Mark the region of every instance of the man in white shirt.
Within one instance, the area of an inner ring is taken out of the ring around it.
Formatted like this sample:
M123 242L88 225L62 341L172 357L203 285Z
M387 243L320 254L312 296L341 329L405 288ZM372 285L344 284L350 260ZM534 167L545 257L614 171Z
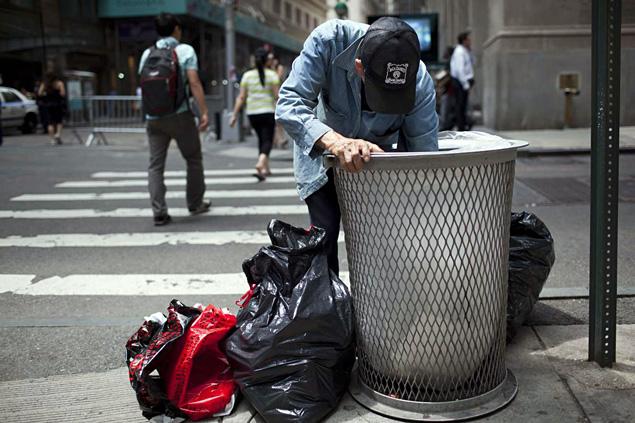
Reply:
M453 83L452 87L455 98L455 113L457 125L459 131L469 130L471 125L467 120L467 108L469 91L474 84L473 59L471 52L471 40L469 32L464 32L458 35L458 44L454 50L450 62L450 71Z

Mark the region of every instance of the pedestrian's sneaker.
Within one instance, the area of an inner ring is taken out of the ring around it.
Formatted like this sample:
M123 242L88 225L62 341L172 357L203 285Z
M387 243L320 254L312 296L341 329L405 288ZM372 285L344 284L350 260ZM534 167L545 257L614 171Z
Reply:
M162 226L166 225L172 221L170 215L166 214L164 215L154 216L153 221L154 219L154 225L157 226Z
M190 213L191 216L196 215L208 212L211 206L211 202L209 201L203 201L199 206L193 209L189 209Z

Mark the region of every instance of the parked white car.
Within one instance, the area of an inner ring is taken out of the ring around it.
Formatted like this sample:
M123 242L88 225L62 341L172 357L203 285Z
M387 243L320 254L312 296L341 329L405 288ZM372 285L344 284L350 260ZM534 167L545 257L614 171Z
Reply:
M0 98L2 110L1 115L3 128L17 127L24 133L31 133L35 131L38 125L39 120L38 115L38 108L36 102L28 98L18 91L12 88L0 86Z

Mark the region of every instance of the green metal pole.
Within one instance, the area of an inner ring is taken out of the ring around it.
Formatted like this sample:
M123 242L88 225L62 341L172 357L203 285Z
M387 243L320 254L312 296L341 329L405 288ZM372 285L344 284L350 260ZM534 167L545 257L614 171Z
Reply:
M616 340L617 261L619 144L620 40L621 30L621 0L593 0L592 29L592 109L591 148L591 220L589 350L589 360L597 362L601 367L610 367L615 362Z

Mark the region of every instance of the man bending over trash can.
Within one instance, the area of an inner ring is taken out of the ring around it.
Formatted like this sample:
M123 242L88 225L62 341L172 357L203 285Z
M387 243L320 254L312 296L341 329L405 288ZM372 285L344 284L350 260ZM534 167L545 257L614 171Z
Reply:
M311 223L326 230L329 267L337 273L339 269L337 247L341 216L331 169L326 171L321 156L326 151L337 156L342 167L351 172L361 171L364 163L370 160L370 153L399 149L409 151L428 151L437 149L438 119L435 108L435 92L433 82L420 58L420 46L417 35L410 26L398 18L385 17L376 21L370 26L352 21L332 20L317 27L306 40L301 54L294 62L289 76L280 89L276 112L276 118L295 141L294 158L294 170L299 194L308 206Z

